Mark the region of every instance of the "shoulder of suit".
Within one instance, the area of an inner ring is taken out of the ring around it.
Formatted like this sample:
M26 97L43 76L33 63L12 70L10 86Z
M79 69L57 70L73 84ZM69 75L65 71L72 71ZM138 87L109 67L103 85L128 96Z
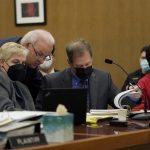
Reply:
M95 68L93 68L93 73L101 74L104 75L109 74L109 73L103 70Z
M29 90L27 86L21 82L19 81L12 81L13 85L19 87L17 89L25 91L28 91L29 93Z
M8 79L6 80L10 80L10 79L7 74L1 71L0 72L0 79L4 80Z
M61 76L61 71L57 72L56 72L45 75L44 78L48 79L52 79L58 77L60 74Z
M45 76L45 79L50 79L61 78L65 76L70 74L70 70L71 69L68 68L64 69L64 70L52 73Z

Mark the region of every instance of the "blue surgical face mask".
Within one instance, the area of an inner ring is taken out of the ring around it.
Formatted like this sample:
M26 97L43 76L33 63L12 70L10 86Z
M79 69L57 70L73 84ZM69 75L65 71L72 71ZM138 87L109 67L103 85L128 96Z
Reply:
M150 67L148 62L147 59L140 59L140 65L143 73L147 73L145 72L150 71Z

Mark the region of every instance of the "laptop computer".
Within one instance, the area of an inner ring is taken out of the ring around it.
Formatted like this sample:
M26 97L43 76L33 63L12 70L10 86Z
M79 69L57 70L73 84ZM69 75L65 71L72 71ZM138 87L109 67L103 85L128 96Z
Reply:
M53 88L51 89L43 89L43 110L46 111L56 111L58 104L62 104L67 108L68 112L73 113L74 115L74 123L75 125L84 124L86 123L86 116L87 98L87 89L83 88Z

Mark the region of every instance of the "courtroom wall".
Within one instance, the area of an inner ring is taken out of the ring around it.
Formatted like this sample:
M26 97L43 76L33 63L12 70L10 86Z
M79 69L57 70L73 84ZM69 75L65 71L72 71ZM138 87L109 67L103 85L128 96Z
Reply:
M124 79L126 78L125 74L120 71L116 66L105 64L104 61L105 58L110 58L114 60L125 68L129 72L133 71L139 67L139 52L142 47L150 43L150 33L149 35L150 27L150 14L149 12L150 0L46 0L47 21L47 25L21 26L15 26L14 7L14 0L0 0L0 38L10 36L19 35L23 35L28 31L33 29L40 28L45 29L51 32L54 36L56 40L56 51L55 55L56 61L56 68L62 69L67 66L66 56L65 51L65 45L70 41L81 37L84 38L90 42L93 48L94 59L93 62L94 66L100 69L103 69L110 72L115 83L120 87L123 83Z

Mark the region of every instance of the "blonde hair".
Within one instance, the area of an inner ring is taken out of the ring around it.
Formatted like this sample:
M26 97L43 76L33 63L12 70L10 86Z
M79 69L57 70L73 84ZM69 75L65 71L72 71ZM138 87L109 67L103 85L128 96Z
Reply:
M14 42L8 42L4 44L3 44L0 49L0 59L3 60L7 61L13 56L11 55L16 55L14 54L19 55L27 56L28 52L28 49L27 49L21 45Z

